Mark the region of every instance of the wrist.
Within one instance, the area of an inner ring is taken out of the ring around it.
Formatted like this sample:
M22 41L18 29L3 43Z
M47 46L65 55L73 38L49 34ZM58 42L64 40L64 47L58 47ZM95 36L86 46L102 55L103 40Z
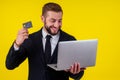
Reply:
M16 47L20 47L20 44L17 43L15 39L14 43Z

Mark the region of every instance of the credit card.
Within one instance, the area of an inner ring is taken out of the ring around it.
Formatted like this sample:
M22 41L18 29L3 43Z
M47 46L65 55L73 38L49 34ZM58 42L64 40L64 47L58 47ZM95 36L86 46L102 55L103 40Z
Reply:
M31 28L32 26L32 22L30 20L29 22L23 23L23 27L26 28Z

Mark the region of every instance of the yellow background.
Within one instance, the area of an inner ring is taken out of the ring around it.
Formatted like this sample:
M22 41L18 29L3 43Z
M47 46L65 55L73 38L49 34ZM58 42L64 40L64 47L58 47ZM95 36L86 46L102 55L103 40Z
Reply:
M81 80L119 80L120 78L120 59L120 30L120 0L0 0L0 80L27 80L28 74L28 65L27 60L23 63L17 68L13 70L7 70L5 66L5 62L6 56L10 47L12 43L15 39L17 34L17 31L22 28L22 23L26 22L27 21L32 21L33 25L33 28L29 29L30 34L31 33L37 31L42 27L43 23L42 23L40 18L41 12L41 7L47 2L51 1L59 3L62 7L64 12L63 19L63 24L62 29L67 32L71 34L80 40L83 39L87 39L98 38L99 42L98 47L97 57L96 66L87 68L83 77Z

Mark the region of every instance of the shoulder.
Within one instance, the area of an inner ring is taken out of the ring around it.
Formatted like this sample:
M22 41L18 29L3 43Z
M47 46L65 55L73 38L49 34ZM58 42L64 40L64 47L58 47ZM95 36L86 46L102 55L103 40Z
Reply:
M60 31L60 37L61 39L69 41L70 40L76 40L75 37L70 34L67 33L61 30Z
M34 39L32 38L42 37L42 31L40 30L38 31L37 31L29 35L29 38Z

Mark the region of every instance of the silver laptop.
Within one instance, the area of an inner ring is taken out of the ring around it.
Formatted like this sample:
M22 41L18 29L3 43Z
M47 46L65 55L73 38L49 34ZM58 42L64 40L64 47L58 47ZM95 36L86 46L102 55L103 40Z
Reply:
M81 69L82 67L86 67L95 66L96 60L97 47L98 41L97 39L89 39L91 40L86 40L70 41L65 41L59 42L58 47L58 53L57 60L57 64L48 64L48 66L58 71L60 70L64 70L69 69L71 65L72 65L76 62L79 62L80 64Z

